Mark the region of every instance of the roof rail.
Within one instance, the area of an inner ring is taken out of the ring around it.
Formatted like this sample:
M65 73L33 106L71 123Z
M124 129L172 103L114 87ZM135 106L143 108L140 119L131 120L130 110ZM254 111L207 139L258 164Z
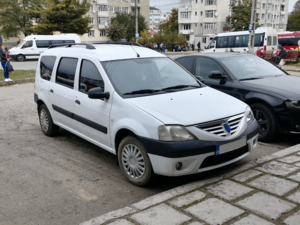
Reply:
M109 44L124 45L131 45L136 46L143 47L143 46L139 44L134 42L118 41L102 41L98 42L94 42L93 44Z
M70 47L74 45L82 45L86 46L86 49L90 49L91 50L96 49L93 45L89 44L81 43L65 43L63 44L54 44L49 46L49 49L57 47L61 47L65 46L66 47Z

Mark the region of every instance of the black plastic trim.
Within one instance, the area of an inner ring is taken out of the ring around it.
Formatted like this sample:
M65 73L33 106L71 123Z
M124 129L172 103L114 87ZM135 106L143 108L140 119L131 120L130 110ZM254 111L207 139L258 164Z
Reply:
M38 100L38 96L35 92L34 94L34 99L35 103L37 103L39 99Z
M77 121L86 125L103 133L107 134L107 127L104 126L100 124L94 122L85 118L75 114L62 108L55 105L52 105L53 109L58 112L64 115Z
M176 158L192 156L204 154L212 152L216 152L216 146L228 143L234 141L238 140L244 137L247 137L247 141L259 133L257 121L255 120L250 123L245 131L239 136L229 141L222 141L218 142L210 141L197 140L193 141L175 142L165 142L157 140L147 138L139 136L139 139L142 143L146 149L149 154L161 156L169 158Z

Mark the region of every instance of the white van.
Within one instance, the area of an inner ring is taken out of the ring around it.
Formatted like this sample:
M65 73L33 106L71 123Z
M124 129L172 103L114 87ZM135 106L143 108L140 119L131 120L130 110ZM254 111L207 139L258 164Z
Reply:
M20 44L15 47L11 48L9 51L9 57L18 61L23 61L27 59L38 59L41 53L42 53L51 45L55 44L74 43L81 43L80 37L78 35L74 34L63 34L59 35L31 35L24 38L20 43Z
M235 52L244 53L248 53L249 51L248 47L249 37L249 31L238 31L240 32L235 32L221 33L216 36L204 50L204 52L225 52L231 49ZM266 27L262 27L255 30L255 35L254 52L256 52L258 48L262 48L265 50L275 50L278 45L278 41L277 34L276 30L271 28Z

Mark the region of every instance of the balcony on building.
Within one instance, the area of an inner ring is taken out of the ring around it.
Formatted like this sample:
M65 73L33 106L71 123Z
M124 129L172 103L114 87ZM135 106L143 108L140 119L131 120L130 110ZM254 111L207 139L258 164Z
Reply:
M93 2L96 2L98 4L108 4L108 0L93 0Z
M131 7L135 7L135 0L131 0ZM137 0L137 7L141 7L141 5L140 0Z
M185 35L189 34L193 34L194 32L194 30L192 29L188 30L180 30L179 33Z

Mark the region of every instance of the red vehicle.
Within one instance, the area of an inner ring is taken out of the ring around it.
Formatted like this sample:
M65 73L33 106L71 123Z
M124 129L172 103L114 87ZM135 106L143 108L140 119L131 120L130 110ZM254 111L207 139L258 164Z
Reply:
M300 31L295 31L297 32L288 32L278 33L278 40L279 44L283 46L286 50L295 50L298 46L298 42L300 39ZM299 51L299 55L300 57L300 53Z

